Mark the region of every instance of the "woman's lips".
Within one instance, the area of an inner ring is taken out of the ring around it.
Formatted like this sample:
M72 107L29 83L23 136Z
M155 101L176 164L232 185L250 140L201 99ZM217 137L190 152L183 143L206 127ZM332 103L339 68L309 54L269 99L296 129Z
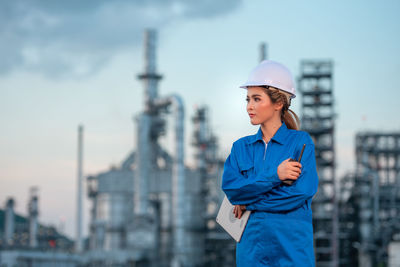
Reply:
M252 118L256 115L254 114L249 114L249 117Z

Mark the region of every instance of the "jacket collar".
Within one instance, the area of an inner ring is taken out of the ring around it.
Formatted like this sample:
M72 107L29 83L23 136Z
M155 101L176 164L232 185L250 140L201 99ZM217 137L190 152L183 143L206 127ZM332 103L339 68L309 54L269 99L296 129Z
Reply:
M276 142L280 144L284 144L288 133L288 129L285 123L283 121L282 124L275 134L271 139L271 140ZM252 144L258 141L263 141L263 137L262 139L263 134L261 128L261 126L258 131L255 135L250 136L247 143L250 144Z

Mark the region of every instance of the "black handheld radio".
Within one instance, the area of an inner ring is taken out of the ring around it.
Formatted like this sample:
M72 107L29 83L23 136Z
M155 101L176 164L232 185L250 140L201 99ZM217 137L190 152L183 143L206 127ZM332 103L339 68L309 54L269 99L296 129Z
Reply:
M299 156L298 160L293 159L289 159L289 162L300 162L302 158L302 157L306 144L303 144L303 146ZM296 180L288 179L287 179L283 181L285 184L290 185Z

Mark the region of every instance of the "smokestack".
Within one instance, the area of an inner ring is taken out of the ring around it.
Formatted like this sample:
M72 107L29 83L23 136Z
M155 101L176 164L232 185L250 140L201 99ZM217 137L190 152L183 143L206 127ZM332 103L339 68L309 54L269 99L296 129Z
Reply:
M38 203L37 188L33 186L30 190L30 200L28 205L29 221L29 246L35 249L38 245L37 239L38 225L38 213L39 215L38 208Z
M6 203L5 220L4 237L4 241L7 247L13 245L13 236L15 227L14 220L14 199L12 198L8 198Z
M83 126L79 124L78 129L78 150L77 173L77 206L76 229L76 244L75 248L76 252L81 252L82 250L82 195L82 187L83 179L82 175L83 157Z
M267 52L267 50L268 48L266 43L261 43L260 46L260 62L264 60L268 59Z

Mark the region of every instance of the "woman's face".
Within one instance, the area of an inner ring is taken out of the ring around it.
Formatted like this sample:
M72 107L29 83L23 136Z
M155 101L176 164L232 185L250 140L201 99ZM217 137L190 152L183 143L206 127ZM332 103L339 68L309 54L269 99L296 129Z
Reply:
M261 124L268 121L272 119L276 119L280 120L280 108L282 108L282 104L278 103L272 103L270 97L265 93L264 88L256 86L252 86L247 88L247 99L246 97L247 104L247 111L249 115L251 124L256 125Z

